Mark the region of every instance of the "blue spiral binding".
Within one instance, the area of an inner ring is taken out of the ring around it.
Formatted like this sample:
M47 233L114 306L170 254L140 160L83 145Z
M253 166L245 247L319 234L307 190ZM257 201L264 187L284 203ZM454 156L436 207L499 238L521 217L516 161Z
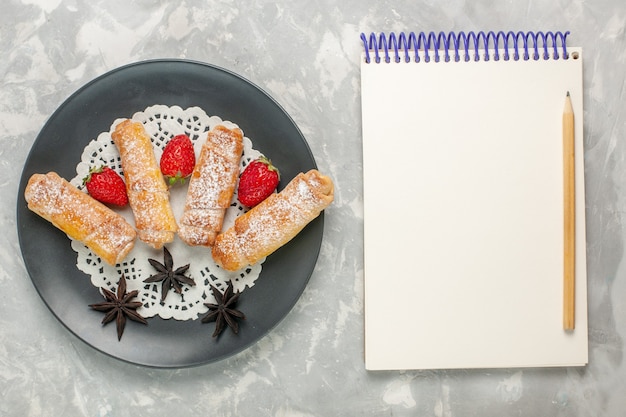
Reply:
M472 32L438 32L401 33L397 35L393 32L388 35L372 33L368 36L361 32L361 37L365 53L365 63L371 63L373 53L374 62L399 62L422 61L419 52L423 52L423 60L430 63L432 54L435 62L439 62L442 54L444 62L455 61L471 61L472 52L474 61L500 60L500 50L502 50L504 60L511 60L509 50L513 50L513 60L520 60L520 54L523 60L569 59L569 55L567 51L566 39L570 32L524 32L484 31ZM480 50L485 50L485 56L480 56ZM492 56L487 53L491 48ZM562 47L559 54L559 43Z

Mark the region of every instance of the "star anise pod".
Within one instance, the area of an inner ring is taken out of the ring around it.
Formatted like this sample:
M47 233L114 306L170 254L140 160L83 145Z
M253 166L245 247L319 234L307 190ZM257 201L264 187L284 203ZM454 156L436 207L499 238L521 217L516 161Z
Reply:
M240 311L234 308L240 295L239 291L233 295L233 286L230 280L223 295L215 286L210 285L213 294L217 304L211 303L203 303L209 308L210 312L201 319L202 323L207 323L213 321L217 322L212 337L218 337L225 328L227 324L236 335L238 333L239 327L237 319L245 319L245 315Z
M165 299L170 289L173 288L177 293L182 294L182 285L187 284L191 286L195 286L195 281L191 278L184 275L184 274L189 268L190 264L185 265L176 269L173 268L173 259L171 254L165 246L164 249L164 262L163 264L153 259L147 259L150 263L158 272L143 281L145 283L162 282L162 287L161 302Z
M134 321L148 325L148 322L134 310L142 306L142 303L138 301L129 301L138 295L138 290L134 290L128 293L126 291L127 288L125 275L124 277L123 273L120 279L119 278L116 294L105 288L101 288L106 301L99 303L88 305L92 308L98 311L107 312L101 323L105 325L114 319L116 320L118 341L121 339L126 323L126 317Z

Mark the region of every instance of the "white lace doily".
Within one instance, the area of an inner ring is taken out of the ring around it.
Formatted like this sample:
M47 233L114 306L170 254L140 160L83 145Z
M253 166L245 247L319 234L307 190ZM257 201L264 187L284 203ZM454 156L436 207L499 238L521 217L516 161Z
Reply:
M71 246L77 253L77 268L91 276L91 283L98 288L104 287L114 291L122 272L127 280L127 291L139 290L138 300L144 305L137 310L144 318L159 316L165 319L194 320L209 309L203 303L214 303L214 299L209 284L214 285L223 292L229 280L233 283L234 290L243 292L245 288L253 286L261 271L261 263L239 271L231 272L221 269L213 262L209 248L188 246L177 237L173 242L166 245L174 260L174 269L190 263L186 275L194 279L196 286L183 285L182 295L171 289L161 303L161 282L145 284L144 280L157 272L147 259L151 258L163 263L163 249L157 250L138 240L124 262L114 267L104 262L79 241L73 240ZM176 134L186 134L191 138L198 156L207 131L220 123L231 129L235 124L215 116L209 117L201 108L193 107L184 110L177 106L155 105L133 115L131 119L143 123L152 140L156 157L158 162L165 144ZM76 170L77 175L69 182L83 190L83 180L94 166L107 165L122 175L121 164L119 153L111 138L111 133L122 118L114 121L109 132L103 132L86 146ZM181 217L185 201L187 186L178 184L170 189L170 199L176 219ZM239 203L236 192L224 221L224 229L233 224L235 218L245 212L245 208ZM240 172L252 160L260 156L260 152L253 149L250 139L244 136L244 149L240 164ZM128 220L130 224L135 224L130 207L119 209L112 207Z

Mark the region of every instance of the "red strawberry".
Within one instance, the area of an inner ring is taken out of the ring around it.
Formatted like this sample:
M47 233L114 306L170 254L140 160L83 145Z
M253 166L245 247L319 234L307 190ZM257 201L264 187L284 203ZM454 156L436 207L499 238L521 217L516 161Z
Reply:
M125 206L128 202L126 187L124 182L117 172L106 166L90 169L89 175L83 179L83 183L86 187L88 192L92 197L101 202L107 204L111 204L121 206Z
M278 169L272 165L270 160L263 156L252 162L244 169L239 181L238 198L241 203L249 207L253 207L260 203L273 193L279 183L280 177Z
M169 185L171 186L178 182L185 183L185 178L189 177L192 173L196 162L194 148L190 139L186 134L181 134L175 136L168 142L163 151L160 161L160 167L161 171L168 181Z

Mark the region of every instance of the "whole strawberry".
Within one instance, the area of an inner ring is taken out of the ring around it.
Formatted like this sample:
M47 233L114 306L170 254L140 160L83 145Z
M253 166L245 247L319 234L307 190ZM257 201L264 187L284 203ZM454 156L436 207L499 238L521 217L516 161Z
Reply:
M184 134L180 134L175 136L168 142L163 151L160 161L160 168L162 173L166 178L170 186L176 184L177 182L184 183L186 178L192 174L196 160L193 144L188 136Z
M265 199L274 192L278 185L280 179L280 175L278 169L272 165L270 160L263 156L258 159L251 162L244 170L239 180L238 193L238 198L241 203L249 207L254 207Z
M119 206L124 206L128 204L128 200L126 187L124 182L117 172L106 166L99 167L90 169L89 175L83 179L83 183L86 187L88 192L92 197L101 202L107 204L111 204Z

